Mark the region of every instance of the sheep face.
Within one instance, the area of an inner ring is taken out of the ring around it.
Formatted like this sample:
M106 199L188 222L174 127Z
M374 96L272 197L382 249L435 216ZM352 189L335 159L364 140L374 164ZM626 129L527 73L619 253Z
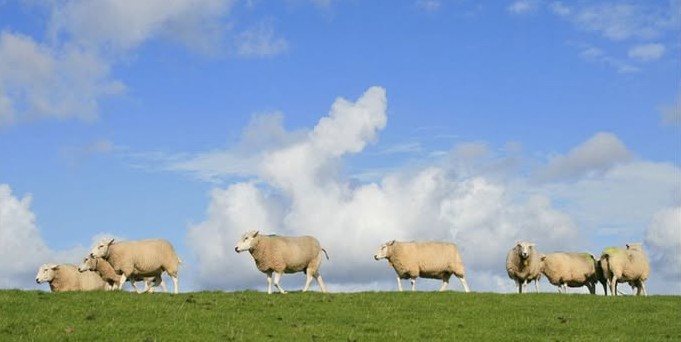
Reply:
M524 260L528 258L535 244L534 243L524 242L518 242L516 248L518 252L518 255Z
M95 258L91 256L86 256L78 267L78 271L82 272L89 271L93 271L96 269L97 263L96 265L96 260Z
M45 264L40 267L36 276L36 282L39 284L45 282L49 282L53 280L55 275L55 271L58 267L58 265L56 264Z
M91 251L90 256L93 257L98 257L105 258L107 257L110 245L114 243L114 239L107 239L100 241Z
M245 251L250 251L254 246L254 242L259 233L258 231L251 231L244 233L239 241L235 247L235 251L238 253Z
M375 260L379 260L388 257L389 249L395 242L395 239L391 241L387 242L381 246L377 252L375 253L374 258Z

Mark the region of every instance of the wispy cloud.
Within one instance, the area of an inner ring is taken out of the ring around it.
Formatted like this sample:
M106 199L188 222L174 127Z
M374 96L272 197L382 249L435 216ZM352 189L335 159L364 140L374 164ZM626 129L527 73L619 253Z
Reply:
M507 8L508 11L513 14L522 14L530 12L537 10L539 4L534 0L518 0L510 4Z
M629 57L643 61L649 61L656 60L662 57L666 49L664 45L659 43L650 43L648 44L643 44L637 45L629 49L628 53Z
M441 1L439 0L419 0L415 2L418 8L427 12L435 12L439 10L441 6Z
M239 34L236 38L237 49L238 55L251 57L252 56L261 57L277 55L286 51L289 45L286 39L282 37L277 37L271 23L267 22L263 22L256 26Z

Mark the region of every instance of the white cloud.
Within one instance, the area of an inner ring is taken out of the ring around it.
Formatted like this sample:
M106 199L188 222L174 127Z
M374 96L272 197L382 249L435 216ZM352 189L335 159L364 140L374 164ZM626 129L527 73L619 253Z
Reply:
M590 174L594 172L602 172L607 170L618 163L629 161L633 158L633 155L619 139L614 134L606 132L600 132L595 135L580 145L574 148L566 155L555 156L546 167L538 172L538 178L541 180L551 180L577 177Z
M65 119L70 118L91 119L96 117L98 111L97 100L103 97L121 93L125 89L121 82L109 79L109 66L96 56L73 46L68 46L56 51L37 43L27 36L2 31L0 35L0 97L0 106L4 109L0 113L0 123L5 125L45 117Z
M243 231L258 228L268 233L293 234L311 234L319 238L331 258L321 270L331 288L363 288L378 281L392 289L394 276L385 263L375 262L370 256L380 244L389 239L422 239L451 240L459 242L472 279L491 279L485 273L497 272L507 250L517 238L531 238L549 248L578 245L577 229L569 217L555 209L548 198L540 195L520 196L507 186L482 177L458 179L441 167L426 167L411 171L397 171L385 174L376 182L351 185L339 171L343 156L361 152L366 145L376 139L377 134L386 124L386 99L383 89L373 87L355 102L338 99L327 116L323 117L304 140L266 153L256 181L236 183L224 189L214 189L206 220L191 227L186 241L199 260L199 286L234 289L241 288L262 288L265 278L254 268L250 255L237 255L232 248ZM226 264L244 270L246 277L222 276ZM477 284L477 290L496 290L496 283ZM288 275L288 288L296 288L295 277ZM479 153L480 147L469 149L464 146L459 150Z
M285 52L288 48L288 43L286 39L282 37L277 37L271 24L267 23L263 23L243 32L236 36L237 53L242 56L255 56L260 57L276 55Z
M662 116L662 122L667 125L677 126L681 126L681 93L679 93L675 103L671 105L661 107L660 109Z
M646 231L645 240L646 246L650 248L650 256L653 269L657 271L665 278L674 281L678 284L681 283L681 205L676 207L664 209L655 213Z
M644 61L649 61L656 60L662 57L665 51L665 47L663 44L655 43L651 43L647 44L643 44L637 45L629 49L628 53L628 57Z
M660 23L668 18L665 15L658 13L651 8L642 5L626 3L624 4L618 4L602 3L604 4L588 5L574 11L570 16L570 18L576 26L582 29L599 33L606 38L617 41L633 38L648 39L658 37L666 26Z
M590 62L602 64L616 69L618 73L626 74L639 72L641 70L639 68L617 58L611 56L603 50L599 48L591 46L582 46L580 53L580 57L585 60Z
M550 4L549 7L552 12L560 16L569 16L572 12L571 8L566 6L562 2L558 1L557 1Z
M440 9L441 5L441 1L437 0L420 0L416 1L416 6L421 9L427 12L434 12Z
M24 287L32 281L34 282L34 275L40 265L45 262L50 252L46 246L35 223L35 216L30 208L31 202L31 195L26 195L22 198L14 197L8 184L0 184L0 257L3 261L0 265L0 288L15 288Z
M175 1L152 0L133 2L125 2L112 0L95 1L74 1L56 2L52 10L52 15L49 30L56 41L63 35L79 45L99 50L111 49L115 52L128 50L136 47L148 40L158 37L167 37L184 43L190 46L205 46L215 42L210 39L219 37L221 28L220 19L231 7L233 1L209 0L189 1L185 0Z
M533 11L537 9L538 5L536 1L528 0L517 0L519 1L515 1L507 7L507 10L513 14L521 14Z

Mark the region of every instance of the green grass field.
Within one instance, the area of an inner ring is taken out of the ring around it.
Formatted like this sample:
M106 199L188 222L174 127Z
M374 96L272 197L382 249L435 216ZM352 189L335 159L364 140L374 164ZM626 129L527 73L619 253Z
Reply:
M175 295L163 294L140 295L124 292L74 293L58 294L34 291L0 290L0 341L38 340L43 341L242 341L315 341L464 340L487 341L504 340L521 341L677 341L681 340L681 296L635 297L631 296L609 297L585 295L563 295L546 293L517 295L484 293L438 292L395 293L391 292L332 294L310 293L268 294L257 292L200 292Z

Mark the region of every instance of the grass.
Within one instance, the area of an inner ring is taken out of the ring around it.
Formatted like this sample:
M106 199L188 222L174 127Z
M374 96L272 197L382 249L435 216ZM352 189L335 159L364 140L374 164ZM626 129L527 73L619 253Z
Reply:
M200 292L175 295L163 294L139 295L125 292L65 293L58 294L35 291L0 290L0 341L124 341L311 341L464 340L487 341L502 340L529 341L681 341L681 296L611 297L584 295L563 295L546 293L517 295L485 293L435 292L400 293L390 292L336 294L296 293L269 295L252 291L227 293L219 292Z

